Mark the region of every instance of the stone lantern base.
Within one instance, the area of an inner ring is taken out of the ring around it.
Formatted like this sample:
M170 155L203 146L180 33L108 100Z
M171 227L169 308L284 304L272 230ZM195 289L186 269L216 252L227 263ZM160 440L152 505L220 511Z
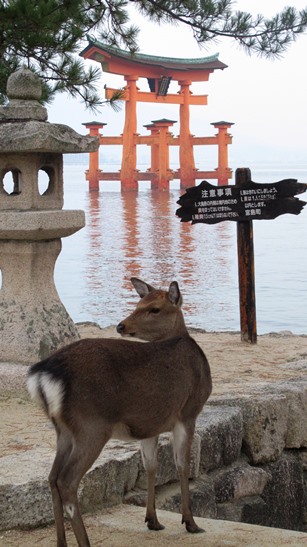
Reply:
M83 211L69 210L54 211L2 211L0 218L0 270L2 274L2 284L0 292L0 361L29 364L47 357L55 350L78 339L78 331L60 299L54 283L54 270L56 261L61 249L61 238L73 234L85 225L85 216Z
M0 268L2 272L2 287L0 293L0 360L4 361L27 364L43 359L56 349L79 338L78 332L72 320L61 302L54 284L53 275L55 262L61 250L61 239L55 239L48 241L24 241L0 240Z

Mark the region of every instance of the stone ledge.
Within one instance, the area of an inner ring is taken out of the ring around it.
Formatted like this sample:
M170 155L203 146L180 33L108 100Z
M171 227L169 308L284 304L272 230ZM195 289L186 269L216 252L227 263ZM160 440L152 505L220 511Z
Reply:
M137 545L149 547L167 547L174 545L185 547L190 546L223 547L269 547L282 547L286 546L301 547L307 546L307 534L291 531L250 525L236 522L198 518L197 523L206 530L206 534L188 534L180 523L180 517L176 514L165 511L159 511L159 516L166 529L158 532L148 531L144 523L144 509L132 506L121 505L110 509L106 509L94 515L85 515L84 520L92 545L111 545L115 547L133 547ZM34 545L54 545L55 539L55 532L54 525L43 529L16 531L9 531L2 534L0 538L0 547L15 547L19 545L30 547ZM74 543L72 531L68 529L67 538L69 546Z
M209 400L208 406L223 405L240 409L243 417L243 439L244 451L248 456L253 464L257 464L274 461L281 456L283 450L294 448L307 448L307 379L305 375L304 377L285 382L278 382L250 389L245 396L233 394L229 396L214 397Z
M216 397L205 408L198 419L191 460L191 486L195 515L214 517L248 514L254 519L259 519L265 508L268 514L268 503L273 503L269 492L277 486L270 481L273 475L286 484L292 481L302 481L297 486L298 497L296 511L302 512L303 472L306 466L304 457L306 442L303 415L306 407L307 381L300 380L293 382L281 382L264 388L252 390L246 397ZM51 498L47 478L54 455L54 450L35 448L2 458L2 483L0 487L0 529L44 525L52 520ZM102 507L121 503L125 498L127 502L145 504L145 478L138 443L123 443L112 440L82 481L80 488L80 500L83 511L95 511ZM179 486L168 435L162 435L158 454L159 466L157 477L158 493L157 505L163 508L177 510L179 506ZM292 422L299 419L303 426L295 431L296 456L287 453L287 439L291 439ZM285 470L290 471L284 482L280 477ZM273 519L271 525L283 526L282 522ZM300 513L297 525L302 524L303 517ZM287 527L291 527L291 522L285 520ZM303 447L298 453L297 447Z

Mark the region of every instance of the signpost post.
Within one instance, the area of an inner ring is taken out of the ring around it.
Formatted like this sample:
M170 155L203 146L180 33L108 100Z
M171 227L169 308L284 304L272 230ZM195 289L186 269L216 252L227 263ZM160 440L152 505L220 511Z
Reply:
M241 340L249 342L253 344L257 343L256 303L255 292L255 279L254 256L253 231L253 223L251 219L248 221L237 221L237 243L238 265L239 289L240 313L240 318ZM242 187L251 181L251 174L250 169L242 169L236 169L235 180L236 184L239 188Z
M215 186L203 180L198 186L187 188L186 193L179 198L178 203L181 207L175 212L182 222L203 223L212 224L229 220L237 222L237 238L240 308L241 340L253 343L257 342L254 263L253 230L253 220L272 219L287 213L298 215L307 203L293 196L307 191L307 184L300 183L295 179L286 179L275 183L265 184L252 182L250 169L242 168L236 170L236 185Z

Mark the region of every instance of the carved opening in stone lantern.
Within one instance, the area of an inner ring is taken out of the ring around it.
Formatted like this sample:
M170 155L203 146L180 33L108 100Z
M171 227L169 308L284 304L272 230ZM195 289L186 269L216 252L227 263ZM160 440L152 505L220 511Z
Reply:
M53 167L48 165L42 165L38 172L38 190L40 195L43 196L54 193L55 189L55 171Z
M13 167L10 169L5 169L1 171L0 180L1 187L1 191L8 195L19 195L21 192L21 171L17 168Z

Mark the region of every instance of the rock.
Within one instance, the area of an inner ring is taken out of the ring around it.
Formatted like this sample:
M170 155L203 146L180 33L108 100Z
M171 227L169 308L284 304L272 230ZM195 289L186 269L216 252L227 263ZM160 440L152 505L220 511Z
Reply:
M213 406L207 405L197 419L196 430L201 439L201 444L200 467L202 473L223 465L229 465L239 457L241 449L243 436L243 418L240 408L236 408L224 406Z
M251 463L256 464L277 460L281 455L285 447L288 423L289 409L287 402L287 397L282 393L276 393L272 394L261 390L253 390L245 397L226 397L218 398L219 405L232 406L240 408L243 416L243 444L242 451L248 456ZM215 400L210 402L215 405Z
M259 467L253 467L244 462L238 462L232 466L209 475L214 482L217 503L222 503L230 500L234 500L250 496L257 496L261 495L271 475Z
M47 479L29 482L22 485L9 484L1 486L0 495L0 529L3 530L12 528L23 527L41 526L53 520L53 513L51 495Z
M175 463L172 442L170 434L165 434L160 436L158 450L158 468L156 478L156 484L157 486L176 481L178 481L178 475ZM191 451L190 474L190 478L194 478L198 476L199 472L201 440L199 435L195 434L193 440ZM144 467L142 465L137 482L137 488L147 488L147 479Z
M111 458L105 458L103 454L96 462L94 466L85 476L82 481L79 491L81 506L83 511L92 511L105 506L109 506L121 503L126 493L135 487L141 463L140 459L140 455L137 448L134 450L120 451Z
M269 526L293 530L301 530L303 525L304 502L303 479L303 471L301 463L295 453L285 453L276 462L267 464L264 468L271 476L264 489L262 497L268 508Z
M217 507L217 518L222 520L240 522L251 524L255 524L264 526L268 526L268 507L264 500L259 496L253 496L218 504Z
M213 483L208 477L202 477L191 483L190 484L190 492L192 512L194 516L209 518L215 518L217 513ZM171 511L181 513L181 494L178 482L170 487L161 487L157 493L157 507Z
M288 405L288 419L285 443L286 448L298 448L307 446L307 381L297 381L290 382L292 381L279 383L265 390L266 393L269 389L271 394L274 393L281 394L286 397Z

